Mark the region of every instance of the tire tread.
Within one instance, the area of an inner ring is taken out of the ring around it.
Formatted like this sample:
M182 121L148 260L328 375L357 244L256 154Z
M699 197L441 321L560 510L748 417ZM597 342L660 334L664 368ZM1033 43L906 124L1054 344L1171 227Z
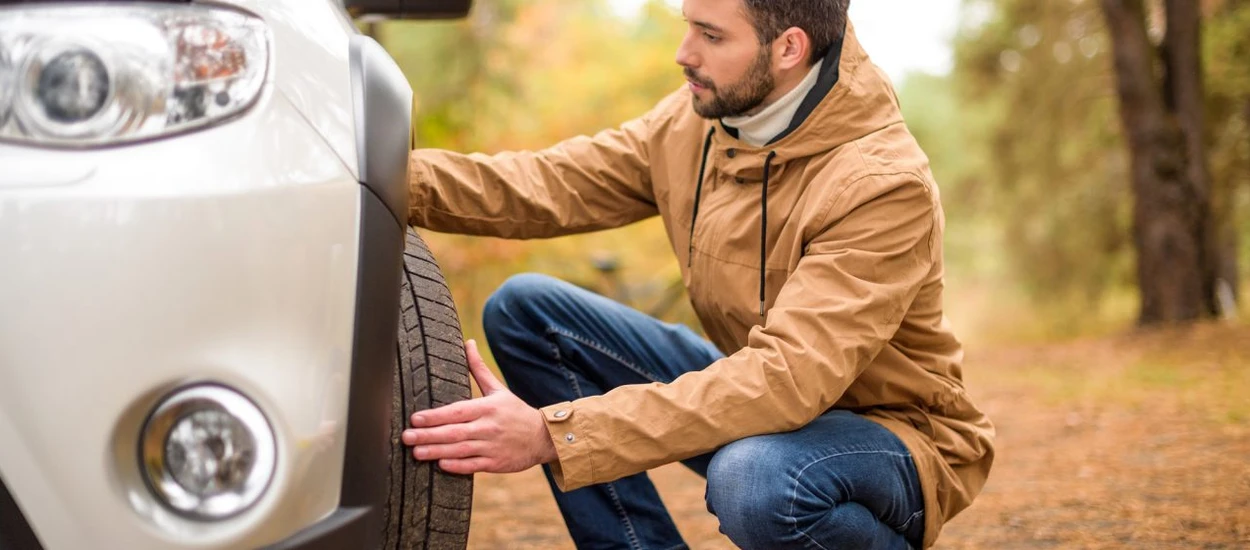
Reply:
M397 363L393 403L390 477L384 549L461 550L467 547L469 521L472 503L473 477L445 473L431 463L415 461L400 439L400 434L407 425L409 413L452 403L471 397L468 368L458 316L450 291L429 249L415 231L409 229L406 237L397 348Z

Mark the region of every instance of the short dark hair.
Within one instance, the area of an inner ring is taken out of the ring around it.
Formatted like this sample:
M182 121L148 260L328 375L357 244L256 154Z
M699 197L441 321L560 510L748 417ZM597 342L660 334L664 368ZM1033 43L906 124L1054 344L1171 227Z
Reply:
M753 21L757 35L762 44L768 44L777 38L786 30L795 26L807 34L811 42L811 57L809 61L814 63L823 57L834 43L843 37L846 29L847 13L850 0L743 0L748 15Z

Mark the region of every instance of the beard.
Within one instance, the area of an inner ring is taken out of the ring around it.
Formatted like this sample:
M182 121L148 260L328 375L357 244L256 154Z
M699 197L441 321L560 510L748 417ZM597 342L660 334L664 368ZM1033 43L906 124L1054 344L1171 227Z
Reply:
M760 50L747 72L740 80L721 89L711 81L700 77L687 67L682 71L689 80L706 89L712 96L710 100L704 101L692 93L692 107L699 116L709 119L718 119L743 115L760 106L776 87L775 79L771 73L772 49L764 45Z

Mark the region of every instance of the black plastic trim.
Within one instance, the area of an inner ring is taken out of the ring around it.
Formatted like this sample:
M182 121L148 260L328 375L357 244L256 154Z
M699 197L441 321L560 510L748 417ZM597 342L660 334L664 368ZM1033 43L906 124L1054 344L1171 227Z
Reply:
M407 177L408 157L411 151L413 92L405 76L391 57L373 38L362 35L353 35L349 44L352 88L356 120L356 139L358 162L361 182L379 196L400 225L406 225L409 193Z
M380 198L363 185L361 189L362 220L359 245L359 261L344 468L339 509L328 518L269 548L273 550L306 550L371 549L380 547L383 524L382 508L386 505L389 460L393 373L396 352L405 227L397 223Z
M81 4L82 0L0 0L0 5L21 4L41 4L62 3L77 2ZM148 1L162 3L191 3L193 0L145 0ZM110 1L108 0L96 0L99 1ZM135 0L125 0L132 2ZM123 1L121 0L112 0L115 1Z
M367 508L339 508L327 518L276 545L267 548L266 550L332 550L377 548L381 541L378 533L371 529L370 516L374 514ZM361 541L372 541L373 546L364 546Z
M472 4L472 0L346 0L345 4L348 12L354 16L371 15L380 15L416 19L448 19L465 17L469 12Z
M43 550L43 547L2 479L0 477L0 550Z

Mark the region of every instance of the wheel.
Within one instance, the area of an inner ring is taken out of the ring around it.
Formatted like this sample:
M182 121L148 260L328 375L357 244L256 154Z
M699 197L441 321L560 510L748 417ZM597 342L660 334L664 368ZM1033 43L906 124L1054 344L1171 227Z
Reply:
M467 546L473 482L472 477L444 473L433 463L416 461L400 439L401 432L409 426L409 416L415 412L470 398L469 374L460 325L452 298L440 270L423 240L409 228L405 244L396 362L394 373L391 430L391 447L384 549L461 550Z

